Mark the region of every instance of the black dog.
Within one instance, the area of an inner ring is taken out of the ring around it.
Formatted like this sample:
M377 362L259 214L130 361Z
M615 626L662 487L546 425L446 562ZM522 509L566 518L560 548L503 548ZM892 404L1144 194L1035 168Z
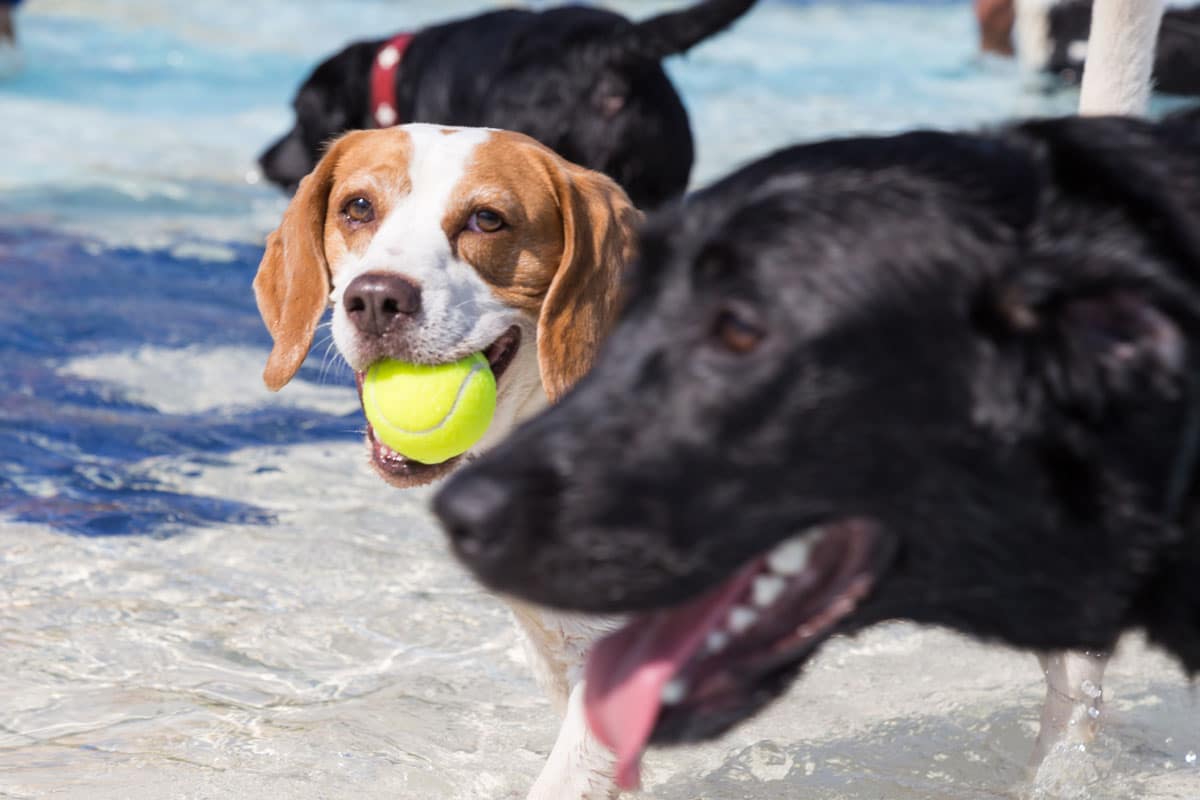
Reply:
M1193 672L1200 668L1200 491L1195 488L1200 431L1200 220L1200 112L1156 124L1117 118L1038 120L980 136L927 132L789 148L754 164L648 221L624 312L593 370L563 400L450 481L434 501L459 556L488 586L535 602L594 613L644 612L628 626L597 646L589 665L588 718L630 769L647 740L669 742L714 736L774 698L826 637L897 617L942 625L1021 647L1107 649L1129 627L1142 627Z
M1200 5L1193 7L1168 9L1163 16L1156 49L1153 73L1156 90L1172 94L1189 95L1200 94ZM1081 79L1091 24L1092 0L1064 0L1047 9L1046 29L1050 44L1045 71L1055 74L1070 83L1078 83Z
M686 110L660 63L663 58L683 52L727 27L754 4L754 0L709 0L683 10L654 17L636 24L613 12L578 5L542 11L501 10L421 30L404 43L398 65L390 52L383 58L393 72L383 76L391 95L386 123L419 122L511 129L532 136L571 161L604 172L619 182L639 208L654 208L685 191L693 159L693 143ZM264 176L291 191L314 166L328 141L348 129L377 127L372 99L373 67L390 40L356 42L319 65L303 84L294 100L296 127L260 156Z

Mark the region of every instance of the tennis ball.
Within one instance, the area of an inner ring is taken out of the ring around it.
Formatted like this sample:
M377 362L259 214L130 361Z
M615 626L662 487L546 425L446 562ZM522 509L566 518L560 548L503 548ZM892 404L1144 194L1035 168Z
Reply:
M370 367L363 378L362 399L365 414L379 441L407 458L426 464L441 463L466 451L484 435L492 419L496 401L496 382L487 360L481 352L455 362L438 365L420 365L391 360L380 361Z

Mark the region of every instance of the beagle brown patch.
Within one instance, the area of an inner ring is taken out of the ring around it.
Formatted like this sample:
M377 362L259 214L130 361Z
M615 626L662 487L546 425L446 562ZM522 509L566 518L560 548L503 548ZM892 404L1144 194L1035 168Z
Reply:
M410 166L413 154L413 143L410 135L401 128L390 128L375 133L360 146L350 149L338 160L333 173L333 183L324 223L324 246L327 260L334 273L347 254L363 255L379 227L399 198L412 192ZM363 197L370 202L374 211L374 219L368 223L353 223L342 211L355 197Z
M499 299L507 305L537 312L562 259L564 250L564 219L558 200L554 178L558 157L536 142L518 134L496 131L477 147L452 195L452 199L443 218L443 228L457 255L474 267ZM480 210L490 210L500 215L504 227L492 233L473 232L466 227L470 216Z
M274 343L263 374L264 382L273 392L283 387L297 372L309 351L316 328L327 306L332 280L323 240L324 221L327 217L330 195L335 182L335 170L343 155L356 151L365 141L365 132L352 132L334 142L315 169L302 180L277 229L268 236L266 248L253 284L257 305Z
M552 402L587 371L617 309L621 272L635 254L635 228L641 217L622 189L605 175L573 165L525 135L497 130L476 150L454 194L459 201L448 210L442 225L462 258L474 266L504 304L538 311L538 355L543 385ZM506 223L502 230L487 234L464 229L470 214L482 207L499 213Z

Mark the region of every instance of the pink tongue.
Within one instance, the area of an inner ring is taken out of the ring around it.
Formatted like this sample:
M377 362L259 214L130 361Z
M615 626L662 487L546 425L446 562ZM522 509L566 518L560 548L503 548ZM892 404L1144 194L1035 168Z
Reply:
M639 761L659 714L663 689L705 641L710 632L724 623L732 606L740 599L759 570L757 561L709 594L678 608L644 615L597 643L589 655L586 672L585 708L589 725L597 738L617 755L617 782L621 789L635 789L640 782Z

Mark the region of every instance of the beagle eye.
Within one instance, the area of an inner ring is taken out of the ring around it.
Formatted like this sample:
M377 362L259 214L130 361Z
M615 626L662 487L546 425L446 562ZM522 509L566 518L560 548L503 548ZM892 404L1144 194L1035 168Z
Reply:
M748 319L745 315L729 309L723 309L717 316L713 326L712 335L723 348L735 354L745 354L754 350L767 334L759 325Z
M489 209L482 209L473 213L468 220L467 224L467 228L472 231L482 233L493 233L499 231L505 224L503 219L499 213Z
M374 220L375 216L373 207L370 201L364 197L358 196L349 200L342 208L342 213L350 222L358 224L365 224Z

